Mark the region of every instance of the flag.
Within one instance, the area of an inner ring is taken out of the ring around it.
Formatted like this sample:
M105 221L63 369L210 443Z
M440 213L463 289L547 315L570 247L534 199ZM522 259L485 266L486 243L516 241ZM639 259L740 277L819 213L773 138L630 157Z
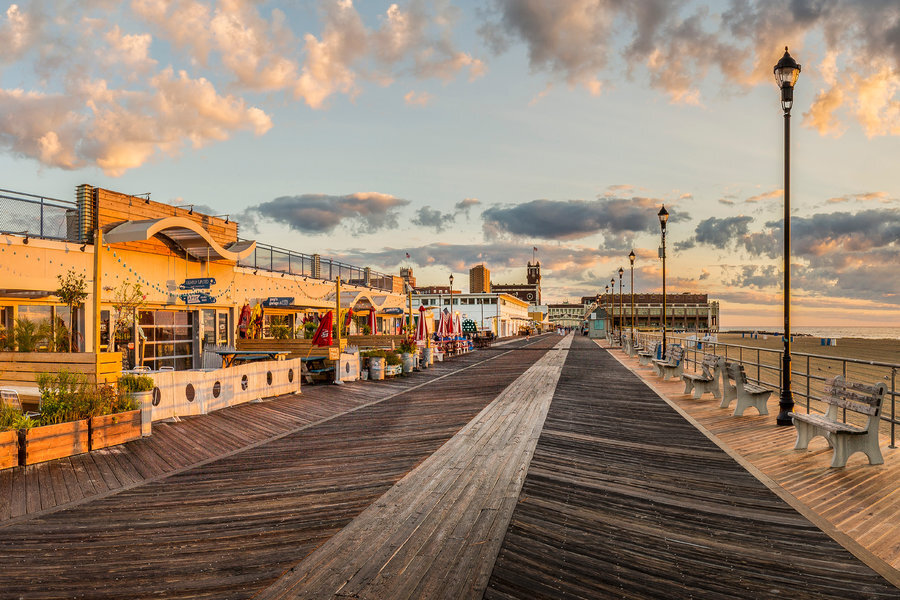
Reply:
M537 247L533 247L533 251L535 252L539 250L538 249Z
M406 256L406 258L409 259L411 258L409 253L407 251Z
M332 340L332 324L333 314L330 310L321 320L312 340L312 345L319 346L331 346Z
M344 329L348 328L351 322L352 317L353 313L352 308L348 308L348 310L346 314L343 326Z

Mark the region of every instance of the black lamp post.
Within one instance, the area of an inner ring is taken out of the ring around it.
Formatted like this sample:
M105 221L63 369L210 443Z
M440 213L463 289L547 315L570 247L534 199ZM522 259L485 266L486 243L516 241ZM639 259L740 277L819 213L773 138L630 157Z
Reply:
M665 248L666 236L666 226L669 214L663 205L658 213L658 217L661 229L661 246L659 250L659 255L662 260L662 313L661 317L662 331L662 345L661 358L665 359L666 345L666 321L667 317L666 312L666 254Z
M619 277L619 310L620 332L620 342L624 347L624 336L623 332L625 327L624 315L623 298L622 294L623 290L623 278L624 270L621 266L618 271Z
M784 326L781 393L779 404L779 413L775 422L780 426L789 426L793 424L792 419L789 415L794 406L791 387L791 362L790 345L791 341L790 328L790 113L793 101L793 89L802 67L791 57L786 46L785 52L774 68L775 80L781 91L781 100L784 118L784 196L783 253L784 263L783 306Z
M453 314L453 302L452 289L454 278L452 272L449 276L449 292L450 298L449 302L451 319Z
M611 305L613 317L613 328L615 333L616 322L615 299L615 281L614 277L610 279Z
M609 287L608 283L605 287L604 299L607 303L608 304ZM612 313L610 308L608 307L608 312L611 320L612 316ZM611 329L610 332L611 334Z
M636 257L633 249L628 256L631 266L631 342L633 347L635 342L634 329L635 316L634 295L634 262Z

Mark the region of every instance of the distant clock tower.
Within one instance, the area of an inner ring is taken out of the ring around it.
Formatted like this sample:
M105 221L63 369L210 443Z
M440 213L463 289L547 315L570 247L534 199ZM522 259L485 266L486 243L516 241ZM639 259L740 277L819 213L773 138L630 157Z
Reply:
M536 304L541 304L541 281L540 262L538 261L533 264L530 261L527 266L527 284L534 286L534 291L535 297L532 301Z

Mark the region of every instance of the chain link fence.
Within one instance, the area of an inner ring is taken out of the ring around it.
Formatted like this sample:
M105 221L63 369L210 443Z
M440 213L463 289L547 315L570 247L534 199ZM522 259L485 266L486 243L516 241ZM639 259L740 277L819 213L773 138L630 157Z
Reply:
M62 200L0 189L0 233L12 233L32 237L74 241L78 239L78 218L76 204Z

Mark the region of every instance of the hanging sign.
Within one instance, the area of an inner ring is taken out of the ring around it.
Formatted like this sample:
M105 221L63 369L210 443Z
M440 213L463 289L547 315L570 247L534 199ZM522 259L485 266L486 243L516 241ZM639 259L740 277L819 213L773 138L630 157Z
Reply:
M178 297L187 304L211 304L216 302L216 298L204 292L200 292L196 293L182 294Z
M262 302L262 306L267 308L280 307L288 307L292 305L294 301L294 297L270 297Z
M207 277L205 278L189 278L179 285L179 289L184 290L191 290L208 289L217 282L215 278Z
M404 314L404 309L397 307L390 307L383 309L380 313L388 315L399 315Z

